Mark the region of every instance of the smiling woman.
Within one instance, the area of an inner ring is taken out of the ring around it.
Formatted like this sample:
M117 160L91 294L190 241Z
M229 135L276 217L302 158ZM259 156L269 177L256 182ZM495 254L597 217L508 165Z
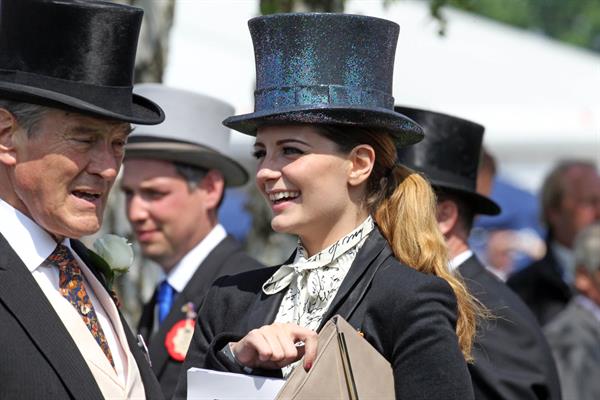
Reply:
M469 399L474 397L465 359L469 359L475 319L475 304L461 282L448 272L445 244L435 221L434 195L431 188L419 174L395 164L396 147L417 143L423 136L421 127L403 115L393 111L391 85L398 26L389 21L363 16L332 14L285 14L255 18L249 22L255 49L257 76L254 113L226 118L224 125L255 137L254 154L258 161L256 183L273 211L272 229L298 235L297 251L282 265L223 278L215 282L202 307L184 368L197 367L253 374L288 376L297 365L309 370L316 358L317 334L329 319L339 313L393 366L396 399ZM186 377L181 375L176 398L185 397Z

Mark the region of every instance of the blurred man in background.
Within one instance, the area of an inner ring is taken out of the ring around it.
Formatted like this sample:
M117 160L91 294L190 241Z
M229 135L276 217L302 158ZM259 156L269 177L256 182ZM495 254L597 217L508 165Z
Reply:
M469 247L468 240L475 214L496 215L501 211L496 203L475 191L484 127L473 122L440 113L403 107L395 107L397 111L411 118L424 128L425 139L417 144L398 150L398 162L423 173L429 180L437 194L437 218L439 227L446 241L450 258L450 268L462 275L469 290L493 315L492 319L485 321L479 326L473 347L474 362L469 365L476 399L502 399L506 400L545 399L560 399L560 389L555 365L549 348L535 318L519 298L508 287L485 268Z
M544 181L541 192L542 218L548 229L546 256L513 275L508 281L508 285L517 292L537 317L540 324L545 325L551 320L564 308L571 298L575 275L575 263L572 249L575 237L582 229L600 219L600 177L594 164L582 161L565 161L556 166Z
M574 286L578 294L573 297L565 309L551 322L544 329L556 360L564 399L592 400L600 399L600 382L596 377L600 376L600 223L595 223L582 231L577 235L574 246L575 270Z
M469 240L470 246L488 269L505 282L511 273L528 265L533 261L541 259L545 253L546 249L543 237L543 231L539 218L539 207L537 198L532 194L518 187L501 177L496 176L497 166L493 155L484 148L479 168L477 180L477 192L494 200L502 209L500 214L493 216L480 215L476 218Z
M223 198L225 187L238 186L247 183L248 175L241 165L227 156L230 133L220 122L235 111L230 105L207 96L154 84L137 85L135 91L151 99L163 102L167 117L162 124L150 128L138 127L127 145L121 187L125 195L127 217L144 256L158 263L165 275L149 302L144 306L138 328L139 332L149 344L149 351L152 364L166 398L171 398L192 336L196 312L211 283L218 277L260 267L259 263L245 254L237 241L227 234L217 217L218 208Z

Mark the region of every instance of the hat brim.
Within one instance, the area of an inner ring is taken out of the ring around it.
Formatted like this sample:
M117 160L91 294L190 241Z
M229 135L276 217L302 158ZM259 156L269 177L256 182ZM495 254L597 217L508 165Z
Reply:
M208 170L215 169L222 173L227 187L232 187L244 185L248 182L249 176L245 169L238 163L230 158L208 148L201 147L197 145L185 142L170 141L163 141L157 138L150 141L138 141L126 144L125 160L132 159L150 159L175 162L186 164Z
M132 94L131 105L130 109L125 112L116 112L90 103L75 97L49 90L36 87L8 82L0 82L0 98L31 103L58 108L65 108L72 109L85 114L144 125L153 125L161 123L165 118L163 110L156 104L150 100L142 96L136 94Z
M495 202L489 198L480 194L455 185L449 184L446 182L439 181L434 178L428 180L434 188L439 188L446 191L453 192L465 199L472 208L475 214L480 214L493 216L500 214L501 210L500 206Z
M222 122L225 126L245 134L255 136L257 129L262 126L298 124L331 125L343 125L385 130L391 134L399 147L407 146L421 141L424 136L422 128L411 119L397 112L383 108L371 108L325 105L321 107L307 107L279 108L275 110L266 110L253 113L234 116L230 117Z

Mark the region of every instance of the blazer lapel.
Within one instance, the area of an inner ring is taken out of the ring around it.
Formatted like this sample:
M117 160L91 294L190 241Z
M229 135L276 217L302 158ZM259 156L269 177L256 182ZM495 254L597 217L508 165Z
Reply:
M318 329L320 331L324 324L336 314L341 315L344 319L348 320L364 296L369 287L372 280L380 267L383 263L392 253L385 240L376 227L372 232L360 250L342 283L328 310L325 314Z
M88 266L90 270L106 290L110 293L108 286L108 283L105 276L99 272L89 254L91 250L86 247L83 243L78 240L70 239L71 246L84 263Z
M153 332L155 315L155 310L157 294L157 290L155 290L152 296L148 302L143 306L141 315L140 320L137 327L137 331L143 338L146 343L150 343L150 338Z
M147 399L157 399L162 398L162 392L153 372L140 347L141 346L137 338L134 337L128 325L120 311L117 310L121 325L123 329L122 332L125 336L127 343L122 343L123 347L127 344L139 371L146 396ZM71 240L71 245L100 283L110 294L105 276L99 272L91 258L88 254L90 250L82 243L76 240ZM128 362L132 361L128 357ZM128 383L131 378L129 376Z
M152 308L144 309L144 313L143 317L147 333L151 338L149 341L149 351L152 363L152 368L159 377L164 367L169 359L169 355L165 345L166 336L175 324L186 318L186 313L182 311L182 307L186 304L190 302L196 306L202 299L218 275L225 259L233 252L239 248L234 239L230 237L226 237L210 252L200 265L182 292L177 295L170 311L155 333L152 334L154 326L154 307L156 303L154 295L151 302ZM142 319L139 326L142 327Z
M0 300L10 310L23 326L31 339L45 356L74 398L91 399L103 399L102 394L78 349L58 316L30 272L8 244L2 235L0 235Z
M149 351L153 369L159 376L169 357L169 355L165 346L165 342L167 334L176 323L186 318L186 314L181 311L183 305L193 300L188 298L185 291L177 295L177 296L168 315L160 325L155 334L151 335L149 346Z
M562 268L559 264L550 246L550 242L547 242L547 252L545 256L546 261L545 265L550 267L542 268L540 270L541 275L547 280L547 284L555 287L561 294L565 301L568 301L572 295L572 291L570 287L565 283L562 277Z
M475 281L477 280L477 276L483 272L485 267L482 265L475 255L473 255L463 262L458 268L460 275L464 278Z
M137 365L142 381L146 397L147 400L156 399L163 399L162 391L149 364L141 350L138 340L134 337L127 324L122 314L119 311L119 317L124 328L124 332L132 355Z
M261 284L252 306L249 308L245 321L244 331L248 332L253 329L270 324L274 321L286 291L286 289L272 295L265 294L262 290L262 284ZM266 282L280 267L281 265L273 267L265 268L255 272L257 275L259 271L263 274L263 278L257 278L258 281ZM283 265L287 264L292 262L295 256L295 251L291 256Z

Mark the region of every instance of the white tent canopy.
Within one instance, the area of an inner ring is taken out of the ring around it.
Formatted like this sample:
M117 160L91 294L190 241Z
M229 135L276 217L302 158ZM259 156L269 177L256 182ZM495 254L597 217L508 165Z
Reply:
M600 56L479 17L450 9L444 10L449 24L445 38L437 35L438 23L430 18L427 2L406 0L397 1L385 9L382 0L353 0L346 3L346 12L382 17L397 22L401 28L395 64L394 91L396 103L440 111L470 119L486 126L486 144L499 160L504 173L531 189L536 188L548 168L559 158L592 158L600 163ZM220 98L234 105L238 113L251 112L253 107L254 62L252 45L246 21L258 13L258 2L253 0L178 0L176 6L176 21L171 36L169 62L165 77L166 84L198 91ZM238 158L249 157L252 139L240 134L234 137L232 150Z

